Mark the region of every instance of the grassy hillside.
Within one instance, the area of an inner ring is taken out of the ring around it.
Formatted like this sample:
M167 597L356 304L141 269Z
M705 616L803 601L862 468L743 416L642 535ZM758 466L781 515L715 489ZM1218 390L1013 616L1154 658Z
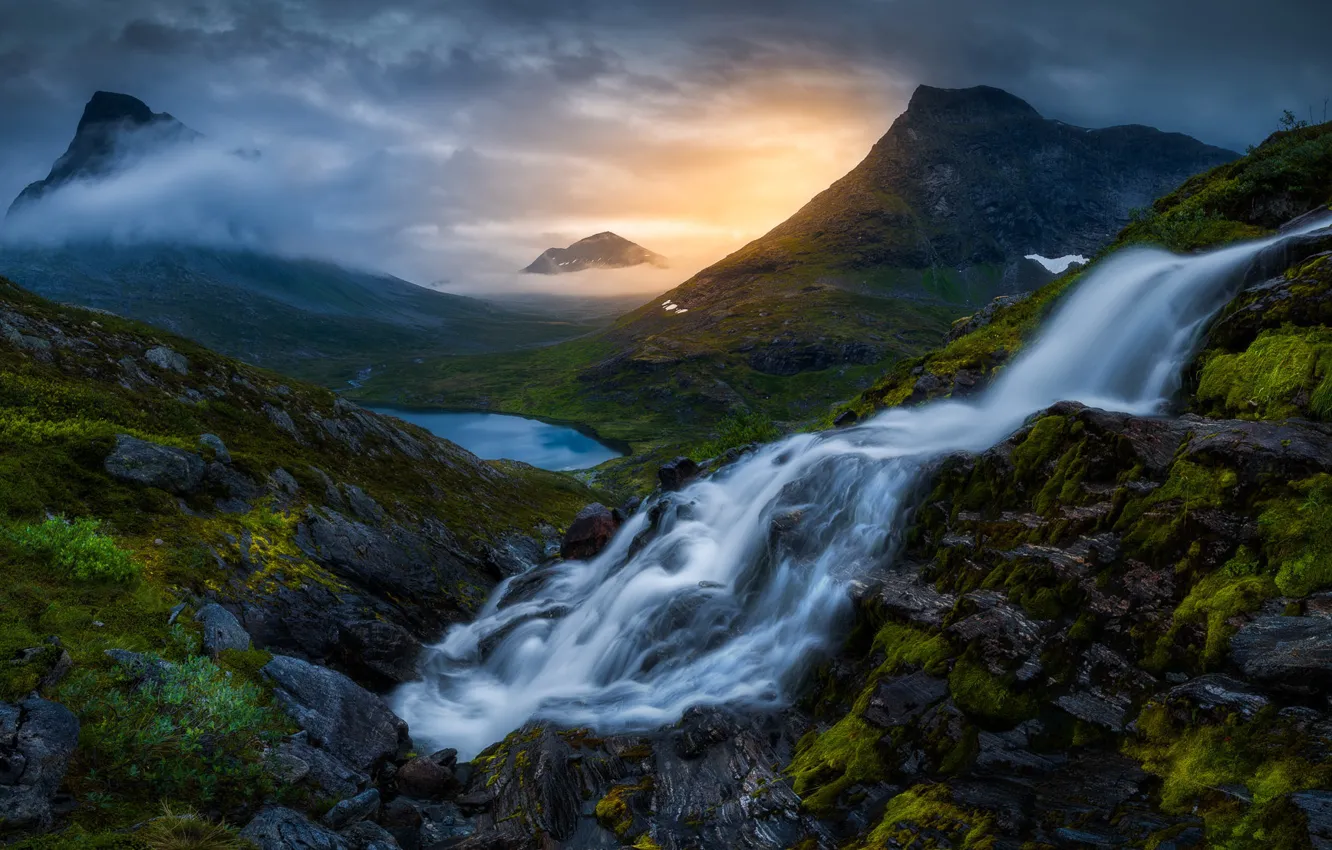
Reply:
M255 671L269 658L261 638L271 634L277 651L314 655L357 674L348 628L428 639L452 621L469 616L499 576L494 545L507 537L563 527L595 495L568 477L513 463L487 463L414 427L355 408L327 391L243 364L140 323L53 304L0 279L0 658L0 702L19 700L36 691L73 709L84 727L67 783L79 801L72 830L33 847L120 847L112 837L80 844L83 832L124 827L161 813L162 804L240 820L268 795L313 807L307 791L279 789L261 765L262 746L290 728ZM193 611L209 600L231 601L245 616L260 649L202 656ZM176 477L136 484L106 462L126 434L174 453ZM150 653L178 664L164 689L144 689L106 650ZM318 542L320 525L358 539L357 548L339 553ZM185 475L185 457L203 474ZM327 631L332 644L309 643Z

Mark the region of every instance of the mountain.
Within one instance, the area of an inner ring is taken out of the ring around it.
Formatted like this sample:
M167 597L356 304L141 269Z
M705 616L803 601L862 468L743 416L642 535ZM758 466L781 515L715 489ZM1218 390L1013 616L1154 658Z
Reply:
M391 366L365 388L373 397L520 411L586 422L608 435L647 442L708 428L720 418L749 408L779 420L805 419L859 389L890 362L918 355L943 338L953 320L998 296L1031 291L1054 277L1026 256L1092 255L1129 221L1131 213L1198 172L1233 159L1238 155L1183 136L1135 126L1088 130L1041 117L1028 103L989 86L954 91L923 86L863 162L775 229L590 338L520 355Z
M0 244L0 272L45 297L109 311L163 327L250 362L327 383L342 383L382 360L396 356L427 357L500 350L552 342L605 326L607 319L573 320L499 307L477 299L438 292L396 278L309 259L289 258L259 251L168 243L118 244L81 242L57 247L40 247L13 242ZM13 203L6 218L23 215L24 209L73 180L105 178L120 166L201 137L166 113L154 113L145 103L128 95L99 92L87 103L70 145L45 178L28 186Z
M155 113L141 100L126 94L97 91L86 104L73 138L64 154L56 161L47 177L28 185L11 204L7 215L13 213L24 204L37 201L47 192L76 179L93 179L107 175L129 158L145 156L162 147L196 140L200 135L166 113Z
M546 274L560 274L600 268L608 269L623 268L646 264L666 269L667 263L665 258L611 232L602 232L578 241L566 248L550 248L522 271L529 273Z

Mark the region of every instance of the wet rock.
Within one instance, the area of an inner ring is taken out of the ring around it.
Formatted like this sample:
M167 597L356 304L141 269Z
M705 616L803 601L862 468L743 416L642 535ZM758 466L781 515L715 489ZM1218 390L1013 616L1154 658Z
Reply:
M659 468L658 477L661 488L666 491L677 491L682 489L698 476L700 471L697 463L686 457L678 457Z
M399 792L409 797L428 800L440 800L457 795L462 789L462 785L455 776L454 769L457 765L457 751L452 749L445 749L429 755L416 758L398 768L395 780Z
M189 362L186 357L165 346L158 346L148 350L144 355L144 359L153 365L164 370L171 371L181 375L187 375L189 371Z
M365 690L341 673L287 656L277 656L261 669L276 684L275 697L300 727L309 733L311 740L354 769L371 771L409 746L406 724L392 712L381 698Z
M204 649L215 659L223 650L248 650L251 644L250 637L238 620L229 610L216 603L210 603L199 610L194 619L202 625L202 640Z
M919 717L928 708L944 699L949 691L947 681L929 675L921 670L907 675L879 682L864 715L867 720L883 728L904 725Z
M261 850L351 850L350 844L336 833L312 823L296 811L280 806L271 806L261 811L240 833L240 837L251 841Z
M120 480L144 486L154 487L175 493L186 494L196 491L202 483L205 471L204 461L197 455L177 448L165 446L122 434L118 436L115 447L105 461L104 467L111 476Z
M77 746L80 726L76 716L62 705L35 697L18 704L0 703L0 828L48 828L52 821L52 802L64 778L70 758Z
M623 518L618 511L613 511L597 502L582 509L571 524L565 536L561 549L561 557L567 560L587 560L596 556L607 545L623 522Z
M199 439L199 445L204 448L211 450L213 454L214 461L223 464L230 464L232 460L231 456L224 442L216 435L209 433L201 435Z
M1231 640L1231 656L1247 678L1296 690L1304 690L1325 685L1332 680L1332 620L1321 617L1293 617L1272 616L1259 618L1244 625Z
M875 577L872 583L857 591L857 599L880 608L893 618L915 625L930 628L941 627L947 614L951 611L956 603L956 597L939 591L919 577L919 566L901 565Z
M846 410L841 413L834 419L833 424L835 428L839 428L848 427L855 424L859 421L859 416L854 410Z
M321 822L330 829L341 830L351 825L372 818L380 809L380 795L377 789L372 788L356 796L338 802L321 818Z
M728 740L734 732L736 722L733 716L723 709L711 707L692 707L686 710L679 724L680 730L675 742L676 753L682 758L687 759L696 758L702 755L712 746Z

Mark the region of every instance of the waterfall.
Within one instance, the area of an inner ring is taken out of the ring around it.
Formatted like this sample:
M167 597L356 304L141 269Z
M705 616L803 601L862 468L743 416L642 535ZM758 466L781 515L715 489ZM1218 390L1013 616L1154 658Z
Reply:
M657 533L646 536L649 510L640 510L593 561L559 563L540 583L525 575L501 583L474 622L454 627L426 655L423 681L404 686L392 699L418 740L454 747L467 759L532 718L605 731L646 731L676 721L689 706L730 704L770 710L783 707L808 666L829 650L850 616L848 582L891 563L904 525L904 509L930 463L954 451L983 451L1015 432L1033 414L1062 399L1142 415L1162 414L1209 319L1234 295L1252 258L1287 235L1192 257L1134 247L1098 263L1065 299L1040 333L980 397L887 410L857 427L815 435L799 435L771 445L657 503Z

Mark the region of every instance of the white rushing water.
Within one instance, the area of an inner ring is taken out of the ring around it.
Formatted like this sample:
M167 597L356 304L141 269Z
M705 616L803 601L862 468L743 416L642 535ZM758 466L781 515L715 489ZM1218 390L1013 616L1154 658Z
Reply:
M1233 295L1248 261L1273 239L1188 258L1146 248L1125 251L1100 264L1064 300L1041 333L983 394L970 401L942 401L884 412L858 427L816 435L799 435L767 447L666 499L658 533L634 552L633 541L648 526L647 510L640 510L594 561L559 563L536 591L517 592L523 577L502 584L474 622L452 628L424 661L424 681L403 687L393 699L417 740L455 747L467 759L533 717L606 731L648 730L673 722L691 705L737 704L761 708L783 707L800 676L831 644L849 617L847 582L891 561L904 525L903 511L927 464L951 452L985 450L1017 430L1030 415L1062 399L1137 414L1160 413L1209 318Z

